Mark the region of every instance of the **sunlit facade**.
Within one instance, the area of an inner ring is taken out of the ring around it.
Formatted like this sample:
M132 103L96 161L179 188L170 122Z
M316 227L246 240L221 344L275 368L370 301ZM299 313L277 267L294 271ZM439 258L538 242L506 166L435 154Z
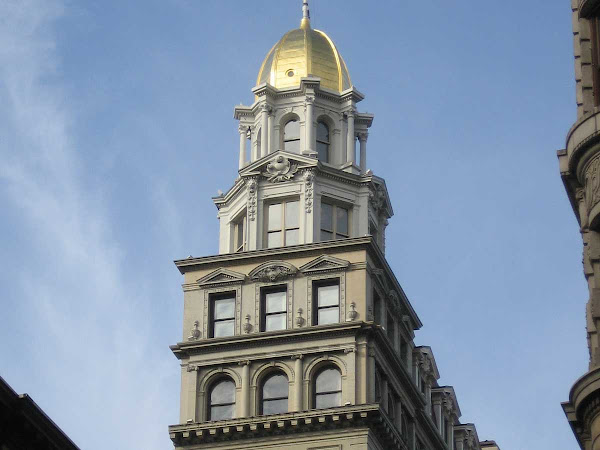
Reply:
M375 116L358 111L357 104L365 98L352 84L348 68L332 40L325 33L311 28L308 5L304 0L300 28L286 33L267 54L260 67L252 106L236 106L234 112L240 136L238 173L230 190L214 199L220 220L219 255L175 261L183 277L184 300L183 340L171 348L181 364L180 423L168 429L176 449L247 449L358 450L362 449L459 450L492 449L480 444L474 424L461 424L458 400L452 387L438 385L439 373L431 348L414 346L415 333L422 324L385 259L385 231L393 212L385 181L367 168L367 138Z

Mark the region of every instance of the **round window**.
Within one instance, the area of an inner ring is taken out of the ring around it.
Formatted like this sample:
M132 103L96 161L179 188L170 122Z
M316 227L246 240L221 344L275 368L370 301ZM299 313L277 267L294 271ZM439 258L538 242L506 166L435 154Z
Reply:
M293 77L295 75L294 71L290 69L290 71L289 69L286 73L288 77Z

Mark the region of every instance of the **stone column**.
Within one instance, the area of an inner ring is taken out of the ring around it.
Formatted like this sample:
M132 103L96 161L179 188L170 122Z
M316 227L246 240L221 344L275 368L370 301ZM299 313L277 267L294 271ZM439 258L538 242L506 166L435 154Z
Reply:
M294 369L295 373L294 394L294 404L292 408L293 411L298 411L298 412L303 410L303 355L296 355L292 358L295 360Z
M250 415L250 361L244 361L239 364L242 365L242 372L241 403L241 417L249 417Z
M275 112L271 111L268 116L268 152L269 154L274 152L278 149L273 145L274 141L273 139L274 129L274 113Z
M187 369L187 408L185 420L187 422L193 422L197 421L196 413L198 393L197 391L198 375L198 367L188 366Z
M368 375L368 361L367 342L362 342L358 344L357 351L358 352L357 359L356 391L356 404L363 404L368 403L367 381Z
M441 400L437 399L433 401L433 408L435 412L437 423L436 421L436 425L441 435L442 432L442 424L443 420L442 413L442 409Z
M366 146L368 137L368 133L367 132L363 132L358 135L360 143L360 168L362 173L366 172L367 168L366 150Z
M268 154L269 134L268 118L269 116L269 108L266 102L262 105L261 111L262 109L261 145L260 153L260 157L264 157Z
M464 441L461 435L461 437L456 436L454 442L455 450L464 450Z
M346 156L347 163L355 164L355 138L356 140L354 123L355 115L354 110L349 110L347 113L347 124L348 122L347 128L347 158Z
M240 138L239 161L239 168L240 170L244 167L246 162L246 158L247 128L244 126L240 124L239 128Z
M306 113L306 135L305 133L306 141L306 153L312 155L316 153L315 148L314 123L314 98L307 96L305 101Z

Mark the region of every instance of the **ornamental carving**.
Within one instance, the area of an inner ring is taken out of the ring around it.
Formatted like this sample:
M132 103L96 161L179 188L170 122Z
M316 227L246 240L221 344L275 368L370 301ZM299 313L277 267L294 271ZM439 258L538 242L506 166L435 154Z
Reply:
M311 214L313 206L314 186L314 179L315 177L313 171L308 171L304 172L305 194L305 211Z
M589 164L585 172L585 199L588 212L600 201L600 156L596 156Z
M189 341L192 341L200 339L201 333L199 329L199 322L197 319L194 323L194 327L192 331L190 336L188 338Z
M369 194L369 200L372 207L377 214L384 214L387 204L386 194L385 191L381 185L373 184L371 187Z
M298 171L298 167L297 164L291 164L288 158L280 155L273 161L266 166L266 170L261 174L266 177L269 181L274 183L279 182L291 180Z
M297 273L297 269L290 265L287 265L283 263L269 263L268 265L260 266L252 272L251 271L250 276L253 281L268 282L273 282L282 280L293 276Z
M247 180L247 191L248 195L247 206L247 214L249 220L254 221L256 217L257 197L257 181L254 177Z

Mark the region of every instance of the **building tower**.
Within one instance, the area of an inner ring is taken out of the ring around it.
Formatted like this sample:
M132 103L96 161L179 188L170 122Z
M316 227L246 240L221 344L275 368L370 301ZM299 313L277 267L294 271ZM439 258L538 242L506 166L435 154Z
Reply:
M587 338L590 356L588 372L575 382L571 389L568 402L563 403L563 407L575 435L582 449L600 449L600 339L598 333L600 326L600 121L600 4L600 0L571 0L573 19L577 113L577 120L568 132L565 149L557 151L561 176L574 212L579 223L583 241L583 268L589 289L589 297L586 309Z
M300 27L285 34L267 54L259 70L252 106L237 106L233 113L239 124L239 175L229 191L215 198L220 224L219 255L175 261L184 278L183 341L171 347L181 364L180 424L168 428L176 449L348 449L473 450L497 448L491 440L480 445L474 424L460 424L460 409L452 386L438 386L439 373L430 347L414 347L414 334L422 325L385 258L385 232L393 212L385 182L367 169L367 138L374 116L357 110L357 104L365 97L353 86L346 64L331 39L323 32L311 28L308 1L304 0Z

